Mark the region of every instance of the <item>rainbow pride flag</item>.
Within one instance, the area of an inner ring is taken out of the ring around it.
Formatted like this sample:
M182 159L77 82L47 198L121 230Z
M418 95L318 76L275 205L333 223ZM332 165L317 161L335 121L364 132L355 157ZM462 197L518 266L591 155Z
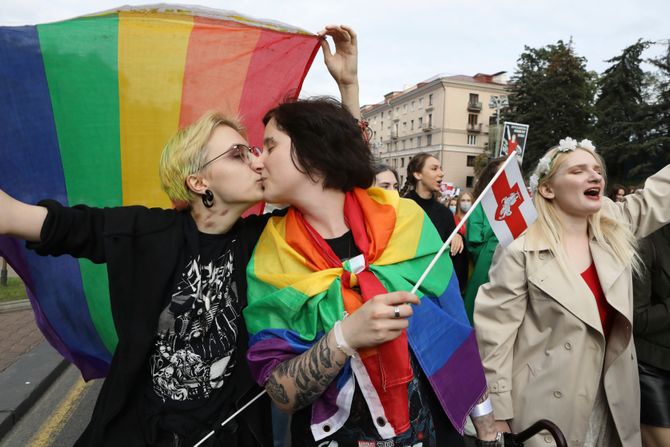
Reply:
M442 241L428 217L414 201L399 198L397 194L371 187L368 191L357 189L347 195L344 208L356 245L363 255L334 267L328 251L295 209L290 209L286 216L271 218L260 238L247 269L248 285L248 306L243 312L251 336L248 357L252 373L263 387L276 366L308 350L347 313L355 312L366 300L386 291L410 291L442 245ZM467 416L486 390L486 382L473 331L466 316L450 257L444 255L419 287L420 305L415 307L406 334L377 348L361 350L358 357L351 358L326 391L312 406L312 434L317 441L337 431L347 420L354 391L354 375L366 400L380 437L389 440L409 428L407 384L413 374L409 365L408 345L430 382L445 412L456 428L462 432Z
M128 7L56 23L0 29L0 188L23 202L34 203L43 198L54 198L62 203L106 207L139 204L154 207L171 207L159 185L158 162L163 145L178 128L189 124L210 109L241 116L253 145L262 142L262 115L284 98L297 96L319 46L317 36L286 25L252 19L228 12L163 5L152 7ZM38 324L48 341L64 356L79 367L85 379L105 376L117 339L110 309L106 268L81 259L40 257L25 249L19 241L0 236L0 253L25 281Z

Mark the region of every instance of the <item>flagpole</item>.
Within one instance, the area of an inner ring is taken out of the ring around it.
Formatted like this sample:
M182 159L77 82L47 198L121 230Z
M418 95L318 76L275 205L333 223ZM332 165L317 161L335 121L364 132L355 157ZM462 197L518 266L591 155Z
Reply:
M487 192L512 160L516 160L517 156L516 150L514 150L505 161L488 184L480 194L471 207L441 247L432 260L411 291L414 295L425 278L429 273L439 258L443 253L451 242L454 237L462 227L476 207L477 207Z
M264 390L257 395L237 411L224 421L220 424L220 428L224 426L233 419L240 413L259 398L267 392ZM195 443L194 447L198 447L214 434L215 434L215 430L213 430L210 432L196 444Z

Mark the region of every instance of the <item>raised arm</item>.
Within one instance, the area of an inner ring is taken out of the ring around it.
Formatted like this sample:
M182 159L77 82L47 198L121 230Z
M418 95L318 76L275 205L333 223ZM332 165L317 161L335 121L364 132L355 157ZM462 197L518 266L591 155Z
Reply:
M30 205L17 200L0 190L0 234L18 238L37 243L40 239L40 233L47 214L46 208L39 206Z
M321 45L323 52L325 64L328 70L337 83L340 91L342 102L349 110L356 119L360 119L359 87L358 80L358 59L357 38L356 34L350 27L343 25L339 26L333 25L329 25L317 34L321 37ZM330 45L326 39L326 36L331 36L335 45L335 53L332 53Z
M265 386L268 393L279 408L286 412L294 412L313 403L328 387L345 364L348 357L338 346L333 328L307 351L296 357L279 364L273 371ZM407 318L412 315L412 308L406 304L419 304L419 298L407 292L393 292L374 297L340 323L342 334L347 345L354 350L375 346L397 338L409 324ZM398 305L400 310L400 318L394 318L394 309Z

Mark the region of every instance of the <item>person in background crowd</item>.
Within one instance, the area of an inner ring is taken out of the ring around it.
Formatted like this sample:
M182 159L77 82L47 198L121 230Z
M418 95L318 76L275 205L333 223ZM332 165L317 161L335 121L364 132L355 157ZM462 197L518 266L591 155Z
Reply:
M461 293L463 297L468 283L470 256L466 245L462 252L452 258L459 282ZM473 195L469 192L465 191L461 195L456 197L456 210L454 214L454 218L456 226L458 225L463 217L471 207L473 202ZM466 240L467 231L466 230L466 223L459 229L459 233L464 240Z
M641 430L643 445L647 447L657 447L670 446L670 225L666 225L640 241L639 250L640 257L645 267L641 274L634 277L634 319L633 328L640 380L641 402Z
M446 202L449 209L456 218L457 207L458 203L458 196L453 196L448 198L447 198ZM464 235L464 233L461 234Z
M424 210L437 230L442 240L446 241L455 228L454 218L452 213L449 209L436 200L435 196L439 191L440 183L443 177L443 173L438 159L427 153L419 153L410 160L407 167L407 178L400 195L413 200ZM464 247L464 241L458 233L452 240L450 248L450 253L452 257L462 252Z
M374 170L375 176L374 186L379 187L386 190L393 190L398 191L399 183L399 177L397 171L389 165L378 163L373 166Z
M479 287L489 281L489 270L495 250L499 243L489 223L482 206L481 202L472 212L467 222L466 245L474 266L471 276L467 284L464 297L466 313L471 322L473 321L474 303ZM492 159L485 165L477 179L473 192L473 198L478 198L507 157L498 157Z
M632 329L633 319L632 273L641 271L636 249L636 237L644 237L670 221L670 164L648 179L643 190L616 204L604 196L605 164L590 141L565 138L542 157L530 181L538 217L527 231L506 247L498 245L490 271L490 282L480 287L475 303L474 319L478 343L487 376L499 430L517 430L537 420L540 414L560 427L572 447L640 447L640 391ZM530 447L546 446L543 436L536 436L524 444Z
M614 184L610 189L608 196L612 201L617 202L623 202L624 198L627 193L626 192L626 188L623 186L619 184Z

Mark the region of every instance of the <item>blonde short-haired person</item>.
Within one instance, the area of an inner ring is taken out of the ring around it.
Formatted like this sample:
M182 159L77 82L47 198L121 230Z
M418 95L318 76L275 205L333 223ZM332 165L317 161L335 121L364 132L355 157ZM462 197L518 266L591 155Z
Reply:
M541 418L552 420L563 431L570 446L640 446L640 395L635 351L632 334L633 311L632 272L639 269L635 238L644 236L670 221L670 166L666 167L648 179L643 190L616 204L603 196L605 189L605 165L590 141L566 138L544 155L530 180L539 219L525 233L507 247L497 248L490 272L490 282L481 286L475 301L474 319L479 347L499 428L518 430ZM541 434L526 442L528 446L552 446L551 436Z
M269 215L239 218L246 209L262 199L262 149L248 146L244 128L237 120L211 112L178 133L167 143L161 157L159 171L162 187L176 207L173 211L139 206L98 209L85 206L66 207L54 201L44 201L35 206L19 202L0 190L0 233L29 241L29 247L43 255L68 255L107 264L110 281L110 300L119 342L88 427L77 442L77 446L173 446L192 445L261 391L254 383L245 358L248 337L241 310L246 306L246 265ZM347 27L329 26L320 34L333 36L337 50L333 54L324 38L322 42L326 64L351 111L358 112L357 51L355 34ZM207 446L272 446L269 398L256 401L208 442Z

